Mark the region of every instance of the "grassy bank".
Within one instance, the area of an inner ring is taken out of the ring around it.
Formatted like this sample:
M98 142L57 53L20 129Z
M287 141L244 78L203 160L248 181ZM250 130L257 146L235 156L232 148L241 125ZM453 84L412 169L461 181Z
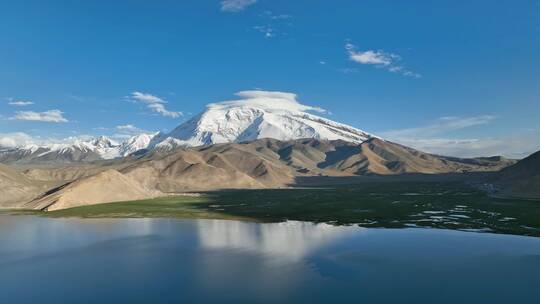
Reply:
M527 235L540 235L540 203L521 200L505 200L488 197L482 192L459 183L386 183L347 187L299 189L237 190L204 193L200 196L177 196L138 201L95 205L50 212L44 215L55 217L160 217L249 220L264 222L274 222L288 220L294 220L331 223L336 224L357 224L367 227L381 227L396 228L416 226L455 229L466 229Z
M196 197L192 196L171 196L145 200L112 203L93 205L60 210L44 213L44 215L51 217L59 217L108 218L135 218L139 217L152 218L169 217L167 218L206 219L224 219L253 220L249 218L221 213L217 210L212 210L212 208L199 208L199 207L210 204L213 200L212 196L206 195Z

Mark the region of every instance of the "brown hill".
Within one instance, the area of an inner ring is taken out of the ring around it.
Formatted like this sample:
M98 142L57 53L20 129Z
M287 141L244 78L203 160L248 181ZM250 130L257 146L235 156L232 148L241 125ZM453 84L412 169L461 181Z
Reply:
M29 200L36 196L39 192L43 190L44 185L30 180L26 176L7 166L0 164L0 207L9 208L16 207L21 203Z
M540 151L535 153L511 166L506 168L501 171L498 177L495 181L496 195L525 198L540 198Z
M294 186L297 177L312 176L397 175L407 173L431 174L497 171L515 162L501 158L486 158L464 159L439 156L425 153L387 141L374 138L359 145L342 141L323 141L312 139L285 141L266 139L243 143L222 144L205 147L178 150L168 154L155 153L138 160L120 170L124 174L131 177L147 187L166 192L175 192L179 191L232 188L255 188Z
M516 162L501 157L489 158L477 158L467 159L442 156L426 153L395 143L374 138L361 144L359 148L359 152L337 162L339 169L356 174L369 174L392 175L408 173L436 174L447 173L480 172L497 171Z
M136 162L121 170L124 174L138 181L147 187L166 192L176 192L188 190L199 190L233 188L262 188L283 186L294 181L294 169L282 164L276 156L268 155L268 151L258 151L252 147L239 144L212 145L208 148L180 150L164 156L155 155Z
M114 170L107 170L89 177L83 178L48 191L41 196L27 203L22 207L26 208L51 211L79 206L121 201L138 200L153 197L159 195L158 191L148 190L135 181Z

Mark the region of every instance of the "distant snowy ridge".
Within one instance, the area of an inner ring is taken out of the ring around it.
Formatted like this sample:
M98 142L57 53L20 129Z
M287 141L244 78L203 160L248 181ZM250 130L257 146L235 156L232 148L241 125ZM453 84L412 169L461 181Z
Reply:
M0 148L0 160L3 159L27 158L49 160L83 160L112 159L127 156L137 151L147 148L155 134L139 134L119 143L105 136L101 136L88 140L83 140L77 139L70 143L56 143L41 145L29 145L13 148Z

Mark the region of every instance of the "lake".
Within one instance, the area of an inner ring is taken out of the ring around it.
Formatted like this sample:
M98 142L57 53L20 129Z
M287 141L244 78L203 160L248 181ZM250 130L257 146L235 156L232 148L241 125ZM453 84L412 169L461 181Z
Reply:
M534 303L539 298L538 283L540 279L540 238L534 237L421 228L386 229L354 226L336 226L295 221L262 224L227 220L131 219L96 219L50 218L27 215L0 215L0 303L209 303L213 302L228 303L331 303L342 302L383 303Z

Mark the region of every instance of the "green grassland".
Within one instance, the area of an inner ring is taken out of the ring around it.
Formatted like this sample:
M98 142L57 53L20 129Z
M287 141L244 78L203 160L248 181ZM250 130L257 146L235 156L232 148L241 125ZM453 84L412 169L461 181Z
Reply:
M357 224L366 227L402 228L407 227L428 227L452 229L486 231L490 232L540 236L540 202L517 200L503 200L489 197L482 192L461 183L405 183L360 184L352 187L286 189L242 190L219 191L204 193L199 196L171 196L147 200L103 204L46 212L44 216L59 217L162 217L208 219L227 219L248 220L262 222L274 222L293 220L331 223L336 225Z

